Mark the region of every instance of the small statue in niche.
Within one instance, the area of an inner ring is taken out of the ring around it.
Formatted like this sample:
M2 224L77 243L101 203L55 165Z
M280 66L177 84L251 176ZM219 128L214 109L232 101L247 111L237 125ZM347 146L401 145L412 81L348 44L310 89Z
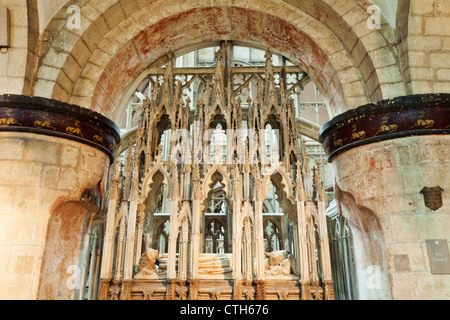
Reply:
M273 251L273 252L265 254L267 258L265 264L265 274L268 276L288 276L292 273L296 274L295 269L295 259L293 255L289 254L285 251Z
M138 273L134 277L135 280L141 280L158 279L158 271L156 265L158 261L159 253L158 251L150 248L148 248L141 257L138 269Z

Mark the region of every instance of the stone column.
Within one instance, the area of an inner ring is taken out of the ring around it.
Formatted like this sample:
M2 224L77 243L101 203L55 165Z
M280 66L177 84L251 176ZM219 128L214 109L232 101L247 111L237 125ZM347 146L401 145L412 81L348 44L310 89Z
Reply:
M122 218L120 219L117 242L117 248L115 262L115 268L114 283L118 284L122 280L124 272L124 267L123 269L124 261L124 247L126 235L127 217L129 215L127 202L124 201L121 206L120 211L121 209Z
M256 279L264 279L265 273L264 262L265 264L264 243L264 237L263 214L263 199L257 199L254 206L255 208L254 240L255 244L256 272Z
M397 98L361 107L338 116L322 127L321 140L332 164L336 179L335 192L341 214L348 220L353 240L358 299L450 299L450 275L435 274L427 245L427 240L440 240L446 245L450 239L450 138L450 94L425 94ZM450 274L450 266L443 261L442 265Z
M138 177L138 169L134 168L132 185L130 199L129 209L127 217L127 228L126 233L125 252L123 266L123 275L121 296L121 300L129 300L131 297L131 286L133 275L136 251L136 236L137 216L138 212L139 190L139 181L134 177Z
M102 257L100 277L100 293L98 299L101 300L107 300L108 296L109 286L112 278L113 255L115 230L116 212L120 198L120 187L122 180L122 175L121 166L117 160L115 165L110 167L114 172L114 176L110 186L106 221L103 250L102 251Z
M192 229L191 240L190 277L193 281L198 279L198 260L201 248L200 236L201 230L201 205L200 200L197 199L197 194L192 201Z
M321 174L321 169L317 167L317 180L315 185L317 193L318 221L319 240L320 254L321 264L322 278L322 282L324 289L324 296L325 300L334 300L334 295L332 277L331 263L330 254L328 232L327 228L326 211L326 199L324 185Z
M147 248L142 249L143 241L143 227L146 215L146 211L145 213L146 208L145 204L138 204L137 229L137 233L135 241L135 247L134 268L136 268L135 272L137 272L137 269L139 265L142 254Z
M168 258L167 275L167 279L175 281L177 280L177 273L176 269L177 261L177 245L179 233L179 225L177 216L179 207L178 202L179 204L178 198L173 199L175 200L170 201L170 232L168 242L169 240L168 249Z
M242 261L244 272L243 276L246 283L250 283L252 280L253 274L252 251L252 243L253 245L252 236L252 225L250 220L247 216L243 221L243 230L242 234L243 238L243 254Z
M241 253L242 247L242 227L243 226L239 225L241 214L241 200L238 196L233 202L232 229L232 241L233 263L233 280L238 284L242 279L242 269L241 271L242 263L242 251Z
M300 281L302 296L302 300L308 300L309 296L308 289L311 281L310 274L309 266L308 247L307 224L307 214L305 210L305 201L299 198L296 205L297 211L297 226L298 240L299 256L297 261L299 264Z
M104 191L105 174L112 158L112 154L119 140L118 128L110 121L99 114L79 107L47 99L15 95L2 95L0 101L0 299L74 299L74 289L80 284L81 271L79 264L81 243L84 235L88 230L92 217L99 209L94 200L84 191L90 189L102 196Z

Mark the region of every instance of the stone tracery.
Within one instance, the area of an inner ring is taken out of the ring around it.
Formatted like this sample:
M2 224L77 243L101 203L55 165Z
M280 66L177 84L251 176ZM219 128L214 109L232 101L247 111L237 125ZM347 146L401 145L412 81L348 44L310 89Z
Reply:
M314 167L313 185L317 198L313 200L308 155L297 128L293 101L290 97L296 85L305 75L299 68L283 66L275 69L272 64L271 53L267 50L265 67L248 70L242 67L233 69L227 63L227 51L222 49L217 54L217 62L214 67L201 70L178 70L174 67L173 54L169 53L165 70L153 78L153 92L144 102L135 141L131 143L126 160L117 160L112 169L115 173L110 183L110 190L122 190L110 193L107 225L115 222L118 202L124 212L117 245L103 254L110 272L115 268L115 276L110 292L121 288L121 299L138 298L140 292L154 292L140 298L169 299L184 298L208 299L212 291L214 297L272 299L279 297L294 299L311 299L310 288L325 298L333 297L326 228L324 188L321 176ZM284 214L277 218L283 227L276 230L279 252L264 244L274 220L264 217L264 202L271 184L278 197L279 205ZM258 76L248 77L247 86L252 80L258 87L257 93L253 100L249 97L245 108L239 95L245 87L242 83L235 85L233 73L245 75L249 73ZM197 79L204 81L203 95L195 100L192 109L190 100L183 93ZM226 131L226 145L215 144L211 139L213 130ZM159 266L148 273L149 258L147 254L158 252ZM163 133L171 129L170 147L164 151L160 143ZM281 254L282 260L274 262L272 258ZM163 236L163 227L168 227L167 238ZM266 144L269 136L274 144ZM144 219L148 228L144 230ZM168 287L162 291L163 283Z

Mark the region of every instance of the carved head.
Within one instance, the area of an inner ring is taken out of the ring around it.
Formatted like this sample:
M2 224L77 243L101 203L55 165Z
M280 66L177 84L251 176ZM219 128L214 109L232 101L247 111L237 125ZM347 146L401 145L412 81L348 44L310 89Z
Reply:
M264 254L269 258L269 265L272 266L276 266L281 264L282 261L283 263L284 257L284 252L282 251L272 251L274 252Z
M156 262L159 255L159 254L158 250L154 250L154 249L149 248L146 250L146 254L150 261L155 262Z

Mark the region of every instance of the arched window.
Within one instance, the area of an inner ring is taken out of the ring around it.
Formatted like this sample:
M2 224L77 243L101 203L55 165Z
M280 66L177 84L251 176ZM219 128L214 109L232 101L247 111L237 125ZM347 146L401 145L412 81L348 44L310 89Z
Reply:
M222 124L219 122L214 129L211 137L210 148L210 155L212 163L217 163L222 164L226 162L227 154L227 137L226 132L223 128Z
M278 200L278 196L276 193L276 188L272 183L269 186L270 189L268 193L264 202L263 210L264 210L263 216L263 220L264 242L265 252L269 253L275 251L281 250L285 250L285 241L286 237L285 222L285 216L283 211Z
M159 139L160 144L162 148L163 157L163 161L168 161L170 154L171 139L172 133L170 121L168 115L163 115L160 120L157 124L157 132Z
M161 218L158 224L159 225L154 234L154 239L156 240L153 245L153 249L158 250L161 255L167 253L168 253L168 251L169 227L170 223L169 218Z
M225 243L226 233L223 219L217 218L211 218L207 220L207 224L205 228L205 236L204 253L214 253L221 254L225 253L225 247L227 244Z
M281 229L279 225L279 222L275 221L275 219L271 218L266 218L264 222L264 236L265 248L265 252L269 252L283 250L283 238L281 233Z
M275 124L277 123L270 124L272 123L267 123L265 129L265 144L267 160L268 163L273 163L277 156L280 161L282 156L281 149L280 128ZM274 128L273 124L276 126Z
M231 218L230 214L231 210L229 209L224 189L224 185L220 182L221 175L216 173L213 177L213 187L206 202L208 205L203 215L203 253L216 254L231 253Z
M100 274L100 269L102 248L104 225L100 223L97 223L92 226L89 238L89 242L85 257L85 267L83 277L83 284L81 287L80 298L84 300L93 300L97 297L99 288Z

